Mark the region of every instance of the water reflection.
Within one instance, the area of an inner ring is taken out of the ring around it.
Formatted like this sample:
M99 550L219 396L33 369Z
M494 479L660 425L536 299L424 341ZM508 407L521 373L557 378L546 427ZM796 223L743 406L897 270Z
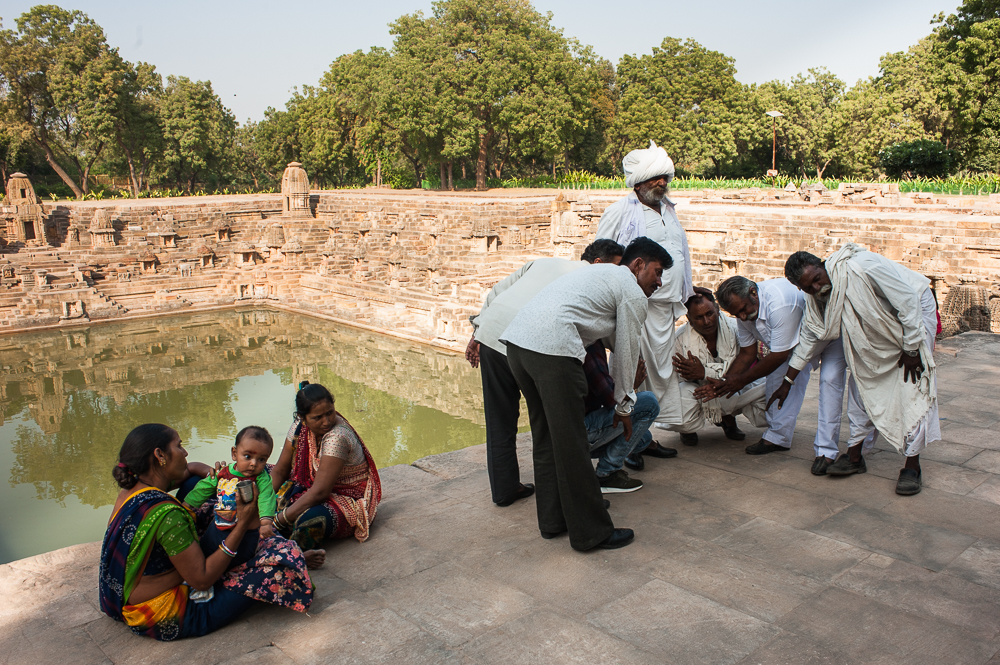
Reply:
M32 333L0 338L0 463L10 468L9 487L0 487L0 562L77 542L99 539L117 488L110 475L120 444L131 427L143 422L165 422L177 429L195 460L228 459L234 433L245 424L265 425L279 441L290 423L296 384L302 380L324 383L336 396L338 409L352 422L368 445L379 466L410 462L418 458L483 442L482 399L478 375L460 356L293 314L262 310L216 312L102 325L75 330Z

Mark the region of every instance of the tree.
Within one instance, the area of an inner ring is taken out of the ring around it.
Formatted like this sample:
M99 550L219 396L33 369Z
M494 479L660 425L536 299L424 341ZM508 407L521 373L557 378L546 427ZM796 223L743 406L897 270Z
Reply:
M213 92L210 82L193 82L185 77L171 76L157 106L159 121L163 129L164 143L162 163L166 176L190 192L203 178L205 182L225 180L232 154L236 128L236 121Z
M31 140L30 133L21 124L11 124L0 118L0 181L6 183L12 173L17 169L16 165L26 153Z
M549 158L565 153L585 132L589 122L592 79L584 75L584 65L575 58L581 51L550 24L551 14L541 16L527 0L438 0L429 19L419 13L403 17L390 26L395 37L394 52L407 64L403 69L416 91L432 89L439 94L427 99L420 116L426 121L426 136L440 140L441 161L449 161L470 152L476 156L476 189L485 189L490 158L500 161L496 173L502 172L502 163L517 149L530 145Z
M163 92L161 78L153 66L146 63L134 65L121 59L116 50L108 50L84 71L77 85L77 113L81 124L89 135L105 139L118 148L118 152L108 162L120 159L124 161L134 197L148 187L148 177L155 161L163 151L163 134L157 112L157 103Z
M717 172L725 160L735 156L738 113L742 102L743 88L735 79L736 68L733 58L705 48L693 40L682 41L668 36L650 55L636 56L626 55L618 62L617 85L620 92L619 109L612 132L617 149L614 156L616 163L629 148L648 145L650 138L666 147L679 168L695 171L710 163Z
M757 91L760 106L779 111L784 114L777 129L782 148L805 178L810 170L815 172L817 179L821 179L828 166L837 156L844 138L836 132L836 111L846 86L835 75L822 68L809 70L808 76L799 74L787 85L777 81L762 85Z
M270 107L264 111L264 119L252 127L252 145L261 171L266 179L274 185L278 184L287 164L293 161L302 161L298 128L298 102L301 98L297 93L286 105L286 111L279 111ZM251 130L247 129L242 136L248 136Z
M949 175L955 160L955 151L946 148L941 142L922 139L913 141L897 143L883 150L879 154L880 165L887 175L894 178L921 176L926 177L941 177Z
M960 103L962 123L966 133L964 143L958 147L964 152L964 163L967 169L1000 172L1000 18L992 18L970 25L966 36L956 43L950 43L953 57L967 76L967 83Z
M82 12L64 10L54 5L38 5L16 19L18 30L0 30L0 83L4 93L0 110L7 122L29 132L32 139L44 153L47 162L78 198L88 190L88 172L105 148L103 137L91 134L77 116L82 98L78 80L91 68L103 66L109 50L102 29ZM79 184L72 178L64 164L72 165L78 173Z

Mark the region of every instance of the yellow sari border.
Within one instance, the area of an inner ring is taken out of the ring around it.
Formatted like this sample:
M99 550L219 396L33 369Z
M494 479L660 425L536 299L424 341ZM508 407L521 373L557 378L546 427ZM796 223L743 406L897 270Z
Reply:
M168 590L148 601L134 605L125 605L122 610L122 618L127 625L144 630L148 629L163 621L179 617L184 611L188 598L188 587L183 584Z

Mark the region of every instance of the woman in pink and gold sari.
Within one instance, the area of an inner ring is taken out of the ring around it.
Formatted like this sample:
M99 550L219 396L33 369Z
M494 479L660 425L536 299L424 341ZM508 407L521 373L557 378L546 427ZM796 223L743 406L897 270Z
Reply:
M299 544L310 567L317 567L325 561L325 551L319 548L323 540L353 536L361 542L366 540L381 497L381 484L375 463L360 437L347 420L336 411L334 397L324 386L303 381L296 396L296 412L278 461L270 472L278 500L278 511L273 524L278 530Z

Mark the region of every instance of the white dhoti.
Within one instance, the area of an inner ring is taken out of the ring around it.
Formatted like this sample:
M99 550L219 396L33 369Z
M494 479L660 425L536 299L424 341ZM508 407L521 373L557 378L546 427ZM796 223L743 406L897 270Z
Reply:
M764 427L768 424L764 408L766 404L765 393L766 393L765 380L761 378L745 387L738 393L728 398L718 398L717 402L723 416L743 414L754 427ZM694 433L706 425L706 417L704 403L694 397L694 392L701 384L693 382L681 381L679 387L683 423L676 425L671 425L665 428L680 433Z
M841 338L851 377L850 384L852 423L850 445L861 443L870 448L875 428L895 448L907 456L916 456L930 442L940 438L933 345L936 328L936 306L926 277L853 243L847 243L823 262L831 287L822 301L810 296L806 298L806 312L802 324L802 339L793 354L792 367L800 367L815 351L819 342ZM904 349L919 355L924 370L917 382L905 381L905 370L898 361ZM867 413L867 418L860 416L859 407Z
M681 402L680 380L672 364L677 330L676 321L686 314L686 308L680 303L656 299L655 295L649 299L646 319L640 341L641 354L646 366L647 377L640 390L652 391L656 396L661 410L656 421L656 427L664 427L681 424L684 420Z
M865 453L872 448L879 432L868 414L853 376L849 383L849 416L851 423L850 447L863 442L862 453ZM912 431L905 436L902 452L906 457L918 456L929 442L939 440L941 436L938 406L938 401L934 399L926 414ZM928 287L922 294L920 299L922 320L927 336L927 348L933 351L937 327L936 306L933 295ZM936 385L932 385L931 389L936 396Z

